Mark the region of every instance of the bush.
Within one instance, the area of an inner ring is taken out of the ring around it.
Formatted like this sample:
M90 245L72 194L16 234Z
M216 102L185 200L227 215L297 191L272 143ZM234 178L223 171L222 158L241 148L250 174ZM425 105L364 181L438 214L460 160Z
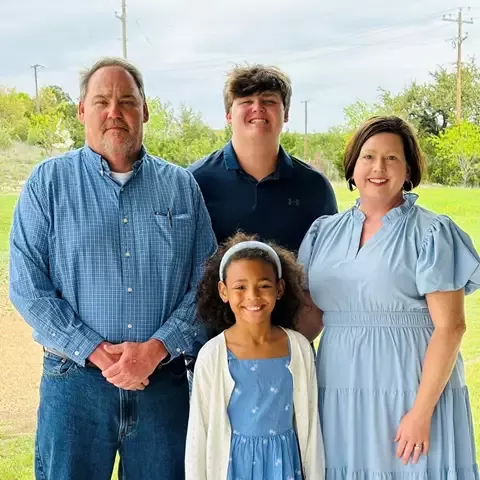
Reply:
M9 148L12 144L12 139L8 131L4 128L0 127L0 149L4 150L5 149Z

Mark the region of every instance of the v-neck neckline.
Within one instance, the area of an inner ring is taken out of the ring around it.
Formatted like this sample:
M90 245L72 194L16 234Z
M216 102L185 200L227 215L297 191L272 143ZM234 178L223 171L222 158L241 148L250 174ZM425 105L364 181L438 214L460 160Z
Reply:
M372 245L378 244L378 239L382 237L387 229L388 225L382 222L382 224L374 234L362 245L360 245L363 228L365 217L359 219L354 219L353 228L350 244L347 256L348 260L356 261L365 249L370 249ZM357 210L362 215L362 213Z
M362 245L360 245L364 222L366 218L364 213L360 209L360 199L356 200L356 205L352 209L353 228L352 232L346 260L353 261L357 260L365 249L371 249L373 245L378 244L379 239L383 237L389 229L388 227L410 210L418 198L418 195L411 193L404 193L402 204L388 211L381 219L382 226Z

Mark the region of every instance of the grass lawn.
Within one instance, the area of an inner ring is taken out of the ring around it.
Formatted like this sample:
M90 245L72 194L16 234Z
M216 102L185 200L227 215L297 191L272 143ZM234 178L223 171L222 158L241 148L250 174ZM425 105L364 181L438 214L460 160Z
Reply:
M33 477L33 451L34 445L33 436L8 437L0 435L0 476L1 480L31 480Z
M12 215L15 203L17 199L17 195L4 195L0 194L0 293L6 289L7 281L8 251L8 239L10 228Z
M470 234L478 250L480 250L480 223L479 219L480 197L480 189L445 188L439 187L424 187L418 190L420 197L418 203L427 208L450 216L465 230ZM464 338L462 349L462 354L465 360L467 380L469 387L476 435L477 457L480 464L480 294L478 293L468 297L466 302L467 320L467 333ZM28 480L32 479L33 447L33 437L9 437L1 434L0 424L0 480ZM7 257L8 245L8 233L10 229L11 216L16 199L16 195L0 195L0 291L6 288ZM337 196L340 210L344 210L354 203L356 196L356 192L351 193L343 187L336 188Z

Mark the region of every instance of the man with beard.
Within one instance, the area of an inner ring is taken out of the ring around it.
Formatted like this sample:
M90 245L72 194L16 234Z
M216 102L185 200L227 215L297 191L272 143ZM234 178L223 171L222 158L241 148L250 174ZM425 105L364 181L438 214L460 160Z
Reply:
M46 161L37 166L26 183L15 211L11 235L10 294L12 302L34 331L34 338L44 347L44 364L40 392L35 460L36 478L110 480L117 451L120 457L120 477L128 479L184 479L184 455L189 400L184 357L195 349L199 328L195 321L195 293L205 260L215 251L216 243L202 195L192 175L185 170L148 154L142 145L143 125L148 119L142 75L133 65L121 59L107 58L99 61L81 77L78 116L85 127L86 145L80 149Z

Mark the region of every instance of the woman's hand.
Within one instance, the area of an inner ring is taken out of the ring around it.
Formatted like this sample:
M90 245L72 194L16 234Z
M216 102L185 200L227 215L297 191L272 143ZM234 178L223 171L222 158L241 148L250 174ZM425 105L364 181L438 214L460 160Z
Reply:
M412 409L403 417L398 428L396 436L394 441L398 443L396 454L397 458L401 458L404 464L407 465L413 454L412 463L416 464L421 454L427 455L429 448L429 443L431 423L432 416Z
M426 294L427 305L435 327L427 348L422 367L422 373L415 401L412 408L402 419L398 428L395 440L398 444L396 455L406 464L411 460L416 464L421 454L426 455L429 449L429 441L432 415L435 407L452 373L465 329L464 298L464 288L456 291L436 292Z
M299 312L296 325L296 329L301 333L312 343L320 334L323 328L323 313L314 303L309 292L304 290L304 297L305 301L303 306Z

